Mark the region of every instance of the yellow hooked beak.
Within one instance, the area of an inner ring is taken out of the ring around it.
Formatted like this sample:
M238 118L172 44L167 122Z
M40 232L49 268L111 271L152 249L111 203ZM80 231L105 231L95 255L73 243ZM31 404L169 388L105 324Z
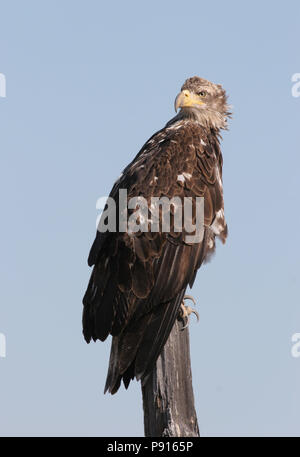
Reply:
M201 100L199 96L193 93L192 93L188 90L184 90L178 94L175 100L175 111L177 112L178 108L191 107L195 106L196 105L204 105L205 103Z

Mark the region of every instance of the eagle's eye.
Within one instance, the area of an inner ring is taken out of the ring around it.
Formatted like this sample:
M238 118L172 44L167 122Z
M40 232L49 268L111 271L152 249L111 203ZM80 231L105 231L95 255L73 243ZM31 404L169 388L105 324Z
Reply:
M204 97L208 94L207 93L206 91L202 91L198 92L198 95L202 97Z

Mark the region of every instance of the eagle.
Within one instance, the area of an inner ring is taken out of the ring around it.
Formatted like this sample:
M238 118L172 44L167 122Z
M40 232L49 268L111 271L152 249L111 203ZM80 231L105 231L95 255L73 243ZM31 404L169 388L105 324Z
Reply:
M193 310L189 307L184 307L185 293L188 286L192 287L198 270L203 263L209 260L215 249L216 237L224 243L228 234L224 213L222 170L223 161L220 146L220 131L227 128L227 123L230 112L226 93L220 84L215 84L196 75L186 80L175 100L176 115L147 141L113 186L109 196L116 202L117 224L120 218L118 195L121 189L126 191L127 202L134 197L143 197L148 203L152 197L166 197L171 200L175 197L195 199L199 197L204 199L203 234L196 242L187 242L185 230L177 231L174 225L174 210L169 232L162 230L161 223L156 231L142 230L98 230L88 258L88 266L94 266L83 301L83 334L87 343L98 340L103 341L112 334L111 350L105 392L116 393L122 380L126 390L131 380L135 378L145 384L168 338L176 319L181 317L184 321ZM107 204L101 218L103 225L107 220ZM195 222L195 206L190 218ZM130 216L136 212L134 208L129 211ZM141 223L139 216L136 221Z

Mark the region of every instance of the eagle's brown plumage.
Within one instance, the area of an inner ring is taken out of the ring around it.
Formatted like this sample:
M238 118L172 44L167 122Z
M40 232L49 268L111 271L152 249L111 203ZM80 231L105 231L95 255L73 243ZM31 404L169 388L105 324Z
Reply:
M127 189L128 197L144 196L149 203L152 196L204 197L205 231L202 243L186 244L183 233L176 233L172 224L170 233L139 232L132 234L120 232L97 233L88 261L90 266L95 265L84 297L83 330L86 341L105 340L110 333L113 337L110 360L105 390L114 393L118 390L122 378L126 388L134 377L144 380L152 369L168 337L177 316L187 285L192 286L198 269L215 249L215 235L225 242L227 230L224 214L222 175L222 158L219 142L219 130L226 127L226 119L229 114L225 93L221 86L194 76L186 81L175 104L182 109L167 125L148 140L134 159L126 168L109 195L115 198L118 207L118 189Z

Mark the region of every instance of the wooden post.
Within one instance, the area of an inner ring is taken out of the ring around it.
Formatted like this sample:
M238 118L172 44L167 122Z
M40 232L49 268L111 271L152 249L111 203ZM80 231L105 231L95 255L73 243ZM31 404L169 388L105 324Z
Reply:
M176 321L173 328L153 371L142 388L144 415L144 424L145 436L156 437L200 437L196 413L194 405L194 400L190 359L189 336L188 328L181 330L183 324Z

